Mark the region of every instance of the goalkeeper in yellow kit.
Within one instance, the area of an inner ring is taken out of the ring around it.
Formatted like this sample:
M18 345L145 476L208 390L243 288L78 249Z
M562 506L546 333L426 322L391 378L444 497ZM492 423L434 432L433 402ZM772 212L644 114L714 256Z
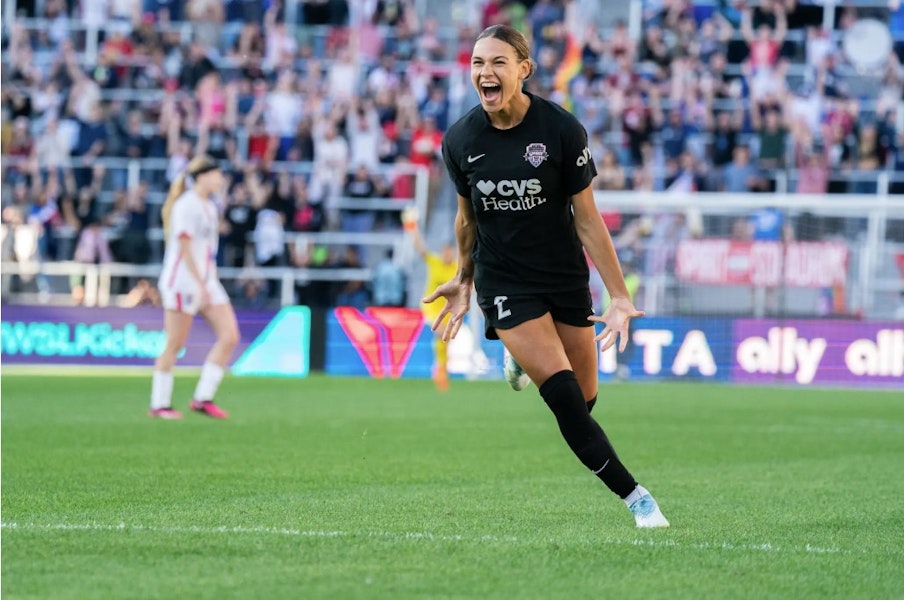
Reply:
M445 243L438 254L430 252L418 228L415 219L405 221L405 229L411 234L415 250L425 261L426 269L425 294L429 294L439 286L453 278L457 272L457 249L453 243ZM435 358L433 370L433 380L440 391L448 390L449 382L447 365L448 357L448 344L440 338L445 325L437 328L434 343L434 352ZM432 325L440 313L443 307L440 303L429 303L420 305L427 324Z

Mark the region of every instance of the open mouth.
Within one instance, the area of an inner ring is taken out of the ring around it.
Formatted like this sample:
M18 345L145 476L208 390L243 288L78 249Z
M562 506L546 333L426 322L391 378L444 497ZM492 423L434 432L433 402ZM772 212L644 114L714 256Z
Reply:
M482 99L486 102L493 102L497 100L501 97L501 86L495 83L485 82L480 85Z

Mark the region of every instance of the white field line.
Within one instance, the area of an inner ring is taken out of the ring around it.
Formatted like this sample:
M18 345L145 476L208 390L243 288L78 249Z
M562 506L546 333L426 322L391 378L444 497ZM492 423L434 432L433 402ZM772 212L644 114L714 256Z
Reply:
M11 365L5 364L0 367L0 372L4 376L15 376L38 377L50 376L55 377L145 377L150 378L153 371L153 366L127 365L120 366L106 365L30 365L15 364ZM177 375L195 375L200 373L201 367L189 367L177 366L173 369Z
M224 526L216 527L194 526L164 526L140 525L121 523L116 525L93 523L74 524L64 523L50 524L1 522L0 528L7 530L38 531L99 531L122 532L146 532L180 534L235 534L268 535L307 538L367 538L397 541L482 542L491 542L507 544L524 544L542 542L559 543L563 540L554 539L544 540L521 539L517 537L492 535L472 536L437 534L426 532L348 531L310 530L261 526ZM834 547L821 547L808 544L801 546L782 546L769 543L755 544L740 544L728 542L682 542L674 540L658 540L654 539L601 537L595 541L605 545L704 550L779 553L832 554L850 554L850 551Z

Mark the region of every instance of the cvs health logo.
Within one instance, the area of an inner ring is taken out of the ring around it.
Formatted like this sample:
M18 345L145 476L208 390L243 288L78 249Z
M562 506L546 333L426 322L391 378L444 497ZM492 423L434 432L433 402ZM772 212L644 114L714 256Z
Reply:
M396 378L401 377L424 326L423 314L419 311L407 308L381 307L370 307L362 311L352 307L338 307L333 311L337 321L366 368L370 376L378 378L389 377Z
M540 180L535 178L524 180L503 180L496 182L489 180L479 180L475 185L482 194L481 200L484 211L523 211L530 210L546 202L546 198L539 196L543 190Z

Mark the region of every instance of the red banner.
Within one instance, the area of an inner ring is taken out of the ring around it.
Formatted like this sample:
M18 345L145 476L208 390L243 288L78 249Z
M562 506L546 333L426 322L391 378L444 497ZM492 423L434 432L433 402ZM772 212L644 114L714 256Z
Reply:
M845 284L847 275L848 249L846 244L837 242L793 242L786 244L773 241L758 241L748 242L719 239L685 240L679 243L676 253L676 276L679 281L715 285L744 285L772 287L782 284L794 287L830 287Z

